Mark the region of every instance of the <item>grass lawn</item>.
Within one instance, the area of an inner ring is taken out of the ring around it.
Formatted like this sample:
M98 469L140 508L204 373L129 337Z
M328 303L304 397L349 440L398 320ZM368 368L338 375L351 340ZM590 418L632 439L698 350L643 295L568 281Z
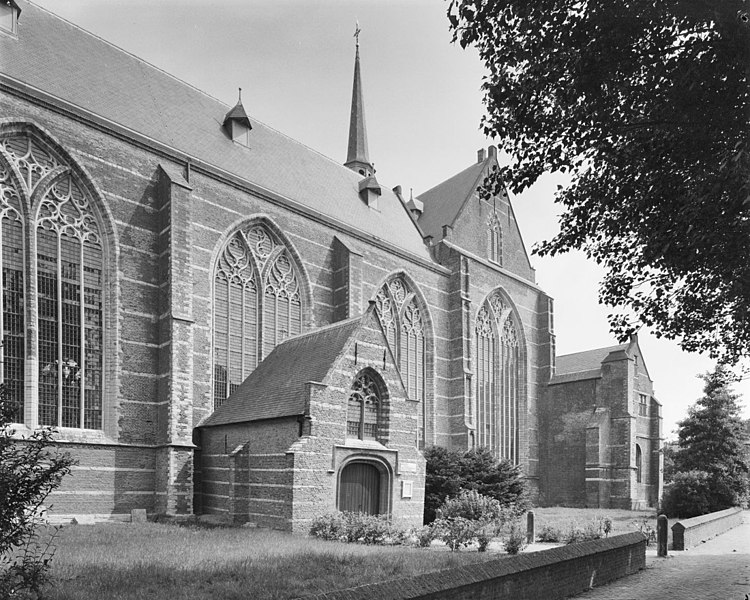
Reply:
M48 600L123 600L167 598L171 600L287 599L413 575L495 558L497 554L470 552L453 553L402 547L377 547L321 541L262 529L181 527L173 524L145 523L141 524L111 524L66 526L58 535L52 573L56 583L47 593Z
M584 526L600 517L609 517L612 521L613 528L609 535L617 535L642 530L644 521L655 530L657 514L655 510L633 511L622 509L597 509L553 507L534 508L535 518L535 528L538 535L544 526L550 526L564 532L570 529L571 525Z

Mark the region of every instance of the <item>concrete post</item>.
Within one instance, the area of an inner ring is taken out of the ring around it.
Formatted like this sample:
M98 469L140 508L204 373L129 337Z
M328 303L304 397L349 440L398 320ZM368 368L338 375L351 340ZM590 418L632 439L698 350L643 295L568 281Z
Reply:
M528 511L527 516L527 544L532 544L535 540L535 517L533 511Z
M666 557L668 553L667 551L668 541L668 520L666 515L658 515L657 522L657 555L660 557Z

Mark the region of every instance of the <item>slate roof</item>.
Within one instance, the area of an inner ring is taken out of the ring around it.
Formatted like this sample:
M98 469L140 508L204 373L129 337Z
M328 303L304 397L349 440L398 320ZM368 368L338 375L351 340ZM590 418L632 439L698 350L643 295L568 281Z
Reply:
M357 317L287 339L276 347L221 406L199 426L204 427L247 422L305 414L305 384L309 382L321 382L326 375L352 335L361 324L362 317Z
M0 36L0 79L11 78L16 87L36 89L175 149L187 156L206 163L394 245L423 259L432 259L405 207L391 190L384 188L377 210L370 209L358 196L360 175L251 117L250 148L231 141L222 127L225 116L231 107L136 57L31 3L19 0L23 12L18 22L18 37Z
M563 383L568 381L572 381L596 378L601 377L601 364L612 352L626 352L629 347L629 343L619 345L589 350L556 357L555 366L555 375L551 378L550 383Z
M443 238L442 231L443 225L452 225L465 202L474 192L481 183L481 177L484 170L490 160L494 160L489 157L480 163L476 163L452 177L418 196L418 200L424 202L424 211L419 220L419 225L426 236L432 235L434 243Z

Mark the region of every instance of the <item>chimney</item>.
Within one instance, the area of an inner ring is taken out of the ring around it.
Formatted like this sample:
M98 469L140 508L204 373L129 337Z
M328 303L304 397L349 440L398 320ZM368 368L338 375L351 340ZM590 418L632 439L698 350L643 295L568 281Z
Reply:
M497 150L496 146L492 145L491 144L488 148L488 153L490 158L496 158L497 156Z
M485 159L485 152L484 148L477 150L477 163L482 163Z

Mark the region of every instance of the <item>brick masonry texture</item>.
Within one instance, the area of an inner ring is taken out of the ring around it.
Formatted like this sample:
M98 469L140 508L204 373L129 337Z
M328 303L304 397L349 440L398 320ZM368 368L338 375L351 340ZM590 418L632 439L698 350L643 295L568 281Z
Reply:
M688 519L681 520L671 526L673 545L673 550L687 550L700 544L741 524L743 520L743 510L736 507Z
M646 560L646 539L639 533L631 533L602 540L580 543L538 552L500 559L388 582L311 596L309 600L428 600L491 600L497 598L522 598L526 600L552 600L565 598L588 589L598 587L625 576L633 574L644 568Z
M350 346L335 361L324 382L314 382L307 391L305 414L264 422L198 430L212 412L213 286L218 257L233 234L252 223L264 223L286 247L300 278L303 334L366 313L379 288L395 277L403 277L416 294L425 325L424 447L437 444L462 450L471 447L475 426L475 316L489 295L500 290L512 311L520 332L521 357L518 416L519 461L535 499L578 505L596 501L613 506L653 505L659 493L659 420L632 412L638 391L652 394L648 374L627 361L604 366L598 382L546 387L553 373L554 347L551 300L538 286L507 196L499 195L495 202L480 201L473 189L444 239L428 247L430 256L412 253L349 225L345 213L332 218L204 163L192 164L183 153L150 140L3 78L0 82L0 131L24 132L67 161L89 193L105 247L102 430L62 430L59 443L79 461L76 471L50 499L56 513L127 514L133 509L173 513L226 513L237 519L302 532L314 516L337 509L340 472L353 461L369 462L381 472L384 482L382 504L403 525L419 525L424 494L424 460L417 439L418 401L407 398L397 366L389 359L383 368L384 339L372 318L359 330L357 360ZM358 444L346 438L346 399L352 380L365 364L381 377L389 393L387 427L378 445ZM27 319L26 426L35 427L39 364L34 341L38 336L34 319ZM487 260L487 225L494 210L502 228L502 262ZM644 484L635 485L635 444L642 448ZM583 417L595 408L608 411L599 423ZM412 486L411 498L401 497L405 481ZM29 315L36 309L32 294L28 294ZM587 465L588 450L596 451L596 460ZM34 233L26 231L33 250Z

